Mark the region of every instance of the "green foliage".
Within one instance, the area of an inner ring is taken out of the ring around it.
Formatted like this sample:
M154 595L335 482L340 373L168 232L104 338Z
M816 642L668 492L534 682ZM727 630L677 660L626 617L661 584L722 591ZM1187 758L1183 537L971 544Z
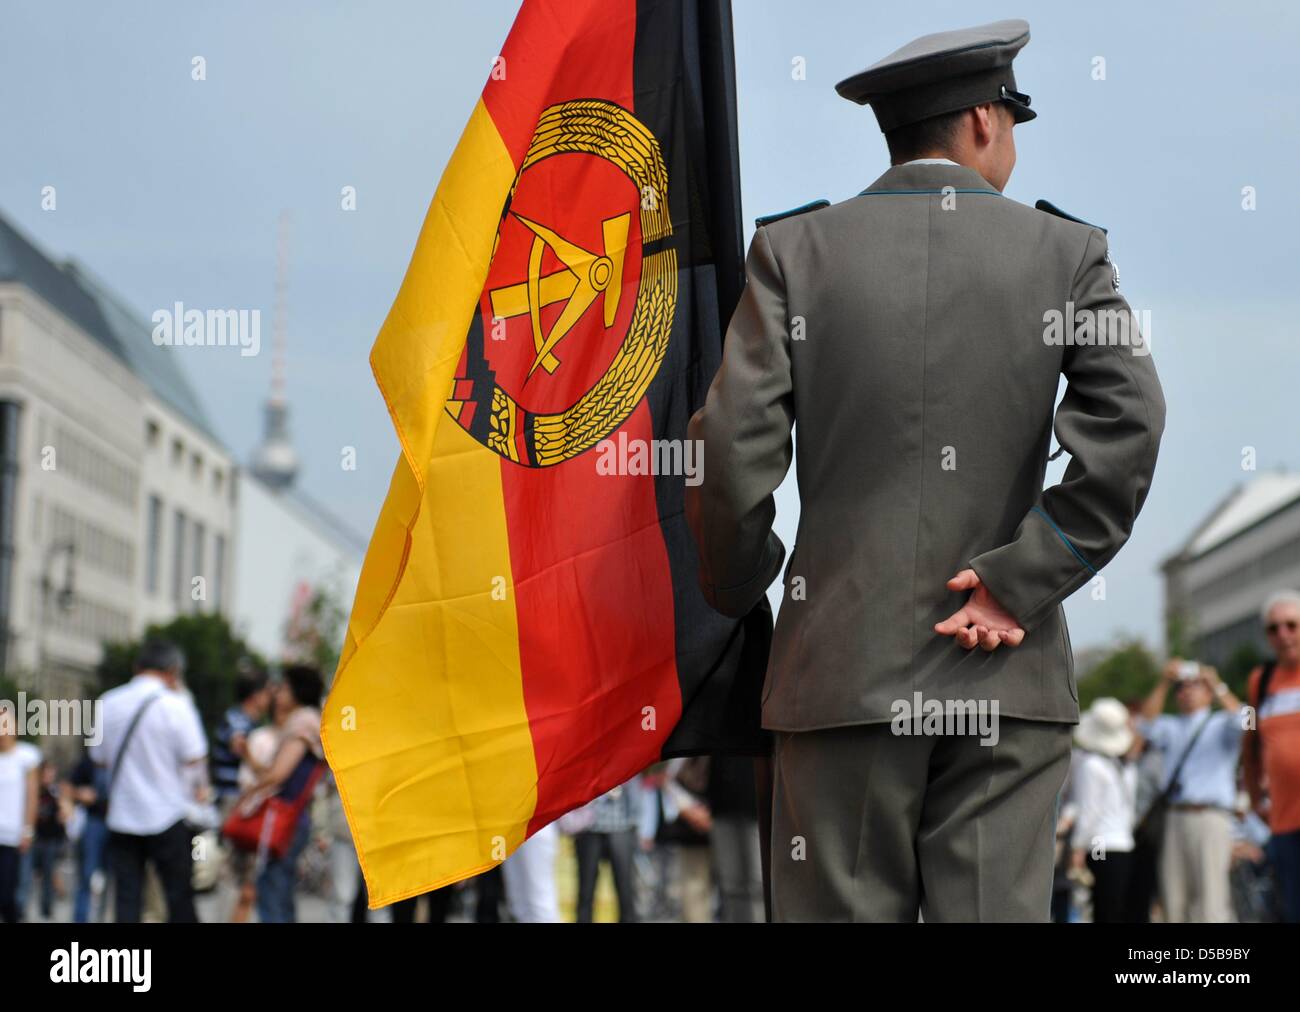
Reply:
M8 703L17 708L19 700L19 693L24 686L10 674L0 675L0 703ZM10 710L9 719L16 719L17 715L16 710ZM31 738L29 734L23 737Z
M103 643L103 654L96 670L100 683L100 692L124 683L131 678L134 658L139 646L139 641L109 642Z
M158 637L174 642L184 651L187 661L185 681L207 728L211 729L234 700L234 683L240 672L251 666L264 667L266 663L234 633L226 619L217 613L180 616L163 625L153 625L147 628L142 639ZM140 640L126 643L105 644L103 657L97 670L103 691L131 678L133 662Z
M1141 641L1133 640L1119 645L1082 675L1079 680L1081 708L1086 708L1097 698L1111 696L1127 704L1146 697L1155 686L1160 676L1163 665ZM1226 664L1219 671L1219 675L1239 699L1246 700L1246 686L1250 672L1265 659L1251 643L1244 643L1237 647ZM1182 650L1171 650L1171 657L1196 658L1196 649L1185 644ZM1173 712L1174 693L1170 691L1166 704L1166 712ZM1170 644L1180 642L1171 629Z
M0 700L7 700L13 702L17 702L20 686L17 681L10 676L6 675L0 675Z
M285 631L286 661L311 665L318 668L328 687L337 668L349 614L335 585L323 585L314 587L305 605L289 621Z
M1219 672L1220 676L1238 698L1244 702L1247 698L1247 686L1250 672L1257 666L1263 663L1266 659L1252 643L1246 642L1238 646L1233 652L1224 666Z
M1195 656L1196 650L1193 632L1191 625L1184 615L1176 613L1169 616L1166 623L1166 644L1168 652L1168 656L1189 658Z
M1125 703L1143 698L1151 691L1159 677L1161 666L1154 654L1139 639L1122 643L1087 671L1079 680L1080 706L1086 709L1096 698L1113 697Z

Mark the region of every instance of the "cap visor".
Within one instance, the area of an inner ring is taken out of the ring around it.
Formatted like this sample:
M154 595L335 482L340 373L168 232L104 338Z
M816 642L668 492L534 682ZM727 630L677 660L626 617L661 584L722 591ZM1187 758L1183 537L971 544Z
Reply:
M1023 123L1035 119L1038 115L1036 111L1027 106L1017 102L1004 100L1005 104L1009 107L1013 114L1014 119L1016 123Z

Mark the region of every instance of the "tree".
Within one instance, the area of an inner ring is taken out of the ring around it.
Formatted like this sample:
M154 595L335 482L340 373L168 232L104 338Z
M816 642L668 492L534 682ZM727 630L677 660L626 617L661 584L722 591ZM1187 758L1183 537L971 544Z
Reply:
M1140 640L1123 642L1092 666L1079 679L1081 707L1088 707L1097 697L1112 696L1127 704L1148 695L1161 675L1162 664ZM1253 644L1248 642L1238 645L1218 674L1239 699L1245 700L1248 676L1264 659ZM1184 642L1184 650L1171 652L1170 657L1195 658L1196 650L1178 637L1170 635L1171 643ZM1166 712L1174 712L1174 693L1170 691L1166 704Z
M1234 649L1220 673L1222 679L1239 699L1246 701L1249 674L1257 666L1263 663L1265 658L1252 642L1244 642Z
M330 582L306 589L303 597L295 606L285 628L285 662L312 665L319 670L326 684L330 683L338 664L348 617L336 583Z
M213 728L227 708L234 703L234 682L241 672L255 668L265 669L265 661L234 633L224 616L212 612L177 617L166 624L149 626L139 641L105 644L103 656L97 670L102 691L127 681L133 675L133 661L142 640L154 638L166 639L176 644L186 655L185 681L206 727Z
M1098 698L1110 696L1126 703L1145 697L1152 689L1160 675L1160 663L1141 640L1133 640L1122 643L1089 669L1079 681L1080 706L1085 708Z
M0 701L8 701L16 703L20 686L15 679L6 674L0 676Z
M1166 624L1166 644L1168 657L1194 657L1196 652L1194 631L1186 616L1181 613L1173 613L1168 618Z
M7 673L0 676L0 705L13 708L7 716L12 720L16 720L18 716L19 691L23 691L19 681Z

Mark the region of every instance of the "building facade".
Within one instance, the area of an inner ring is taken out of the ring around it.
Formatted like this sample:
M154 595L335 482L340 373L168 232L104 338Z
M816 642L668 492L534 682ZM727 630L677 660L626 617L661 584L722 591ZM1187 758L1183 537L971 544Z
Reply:
M285 660L289 646L289 625L314 594L323 593L347 611L352 604L365 546L363 542L295 488L271 485L255 473L244 472L241 485L235 572L235 624L247 643L270 662ZM322 672L328 681L334 672Z
M1262 473L1236 489L1198 526L1179 551L1163 563L1166 620L1172 628L1180 628L1186 641L1193 644L1201 661L1222 668L1237 651L1247 646L1264 656L1268 651L1259 611L1271 595L1281 589L1300 589L1300 475L1284 472Z
M128 637L133 627L139 541L136 528L143 435L139 407L145 387L131 372L92 299L13 230L0 221L0 397L4 450L3 543L0 553L4 589L0 630L6 672L43 675L45 688L62 694L98 661L102 640Z
M56 262L0 217L0 644L5 673L27 688L55 696L76 696L87 688L105 642L129 640L150 623L196 608L223 606L228 589L235 502L235 463L203 419L192 389L152 343L150 328L80 265Z
M233 542L238 498L238 471L234 460L215 433L194 390L175 361L180 349L154 345L151 327L83 265L73 262L64 267L94 299L125 355L130 369L146 386L139 408L142 442L140 462L140 494L135 507L139 550L133 635L153 623L164 623L179 614L210 611L231 615Z
M154 344L152 326L81 263L54 260L0 215L0 669L21 688L55 697L76 697L99 688L92 677L106 642L124 642L179 615L207 611L223 613L249 644L273 662L285 655L285 630L307 595L323 591L348 608L359 574L365 543L294 487L298 461L288 437L282 334L276 345L275 379L267 409L267 435L245 472L216 434L176 359L178 348Z

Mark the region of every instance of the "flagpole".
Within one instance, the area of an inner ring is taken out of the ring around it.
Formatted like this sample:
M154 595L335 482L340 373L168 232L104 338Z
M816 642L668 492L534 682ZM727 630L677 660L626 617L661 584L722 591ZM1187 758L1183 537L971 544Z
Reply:
M711 170L710 193L734 195L734 200L716 200L712 207L711 234L714 238L720 334L724 334L744 286L744 247L743 212L741 203L735 55L731 0L700 0L701 52L716 55L717 60L704 60L703 92L706 135L726 156L706 159ZM754 758L754 768L765 918L771 922L771 838L773 771L771 754Z

